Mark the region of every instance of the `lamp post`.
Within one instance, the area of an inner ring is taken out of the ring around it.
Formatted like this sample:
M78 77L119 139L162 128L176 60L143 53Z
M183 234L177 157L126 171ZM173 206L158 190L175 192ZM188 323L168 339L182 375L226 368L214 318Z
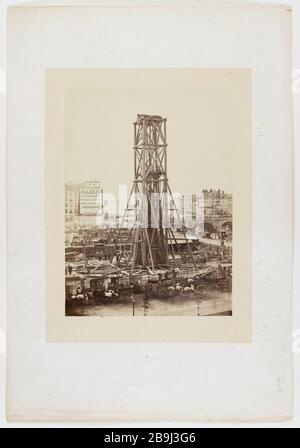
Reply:
M149 304L150 306L148 298L147 298L145 294L144 299L144 316L147 316L148 314Z
M133 292L131 296L132 308L132 315L135 316L135 298Z

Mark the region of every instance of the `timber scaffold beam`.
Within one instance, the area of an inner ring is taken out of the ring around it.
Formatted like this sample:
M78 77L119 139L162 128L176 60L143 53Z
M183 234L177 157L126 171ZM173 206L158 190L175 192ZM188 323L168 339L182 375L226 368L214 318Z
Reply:
M174 247L177 243L174 231L170 224L170 208L177 214L177 222L183 223L177 208L168 182L167 171L167 154L166 119L160 116L139 114L134 124L134 180L125 214L130 210L128 205L134 203L133 209L135 214L132 226L128 234L127 240L117 256L118 262L123 261L125 248L130 243L130 252L126 259L126 266L131 265L131 272L138 266L155 268L159 266L168 264L169 252L175 262L175 256ZM191 260L196 268L192 251L183 224L181 230L185 238ZM117 248L125 217L123 217L116 240Z

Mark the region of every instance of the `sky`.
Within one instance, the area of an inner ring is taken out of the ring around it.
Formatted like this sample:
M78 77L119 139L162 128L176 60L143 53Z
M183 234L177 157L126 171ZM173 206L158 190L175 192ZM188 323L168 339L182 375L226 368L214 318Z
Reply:
M175 71L175 75L167 76L163 73L149 71L150 76L122 77L122 69L117 76L109 76L109 73L98 71L99 75L93 73L93 81L86 80L82 83L66 90L65 99L65 180L77 182L94 179L100 180L104 190L116 194L120 183L131 186L133 178L133 124L138 114L160 115L167 119L168 165L169 184L174 192L185 193L201 192L203 188L221 189L231 193L233 182L233 158L234 132L232 91L222 76L215 76L213 80L207 73L203 76L196 70L185 71L184 76L177 76Z

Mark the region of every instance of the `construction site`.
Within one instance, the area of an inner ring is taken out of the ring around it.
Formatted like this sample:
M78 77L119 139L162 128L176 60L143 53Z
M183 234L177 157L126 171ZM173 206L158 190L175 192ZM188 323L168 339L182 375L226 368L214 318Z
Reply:
M212 234L205 232L205 225L201 235L192 233L187 226L176 204L168 178L167 163L167 119L160 116L139 114L134 124L133 150L134 154L134 176L126 210L114 228L95 226L82 226L72 231L72 235L65 247L65 285L66 315L133 316L172 315L232 315L231 297L232 287L232 251L231 228Z

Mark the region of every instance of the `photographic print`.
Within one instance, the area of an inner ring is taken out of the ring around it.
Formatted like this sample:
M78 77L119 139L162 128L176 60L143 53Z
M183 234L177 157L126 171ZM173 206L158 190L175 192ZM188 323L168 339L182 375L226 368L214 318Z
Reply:
M230 89L209 80L193 86L198 74L191 70L184 82L170 74L170 85L160 84L159 70L155 75L157 85L148 85L147 80L153 79L153 71L141 71L136 86L130 84L130 74L125 75L122 85L113 85L113 79L108 86L68 89L65 98L66 130L65 151L65 308L67 316L227 316L232 315L232 247L234 243L233 224L233 157L234 133L232 108L233 104ZM102 71L98 79L107 85L107 73Z
M48 69L46 73L46 194L47 198L46 217L47 333L52 340L123 340L202 340L249 339L251 329L251 69L92 69Z

